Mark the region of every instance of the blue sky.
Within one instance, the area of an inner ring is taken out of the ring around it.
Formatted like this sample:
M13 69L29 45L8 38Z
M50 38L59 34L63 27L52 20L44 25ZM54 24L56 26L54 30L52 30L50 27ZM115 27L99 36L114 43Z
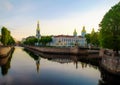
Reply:
M72 35L75 28L77 31L79 36L81 33L82 27L85 26L88 33L91 32L92 28L95 28L96 32L98 28L98 25L102 19L105 13L113 6L119 2L119 0L0 0L0 28L3 26L7 27L11 32L12 35L18 40L31 35L35 35L36 30L36 26L38 19L40 22L40 27L42 36L43 35L60 35L58 34Z

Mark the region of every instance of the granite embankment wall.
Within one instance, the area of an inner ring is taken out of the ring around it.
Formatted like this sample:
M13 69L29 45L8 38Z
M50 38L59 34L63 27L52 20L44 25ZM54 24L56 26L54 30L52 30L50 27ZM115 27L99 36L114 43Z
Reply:
M34 49L32 50L37 51L45 53L49 53L62 54L87 54L88 53L87 49L83 49L82 47L82 49L78 47L68 48L64 48L50 47L41 47L27 46L23 46L28 49Z
M0 58L8 56L13 47L0 47Z
M12 52L13 54L14 48L15 47L0 47L0 66L5 65L8 61L11 56Z
M107 70L110 72L112 72L112 73L120 75L120 58L118 57L111 57L107 56L103 58L101 62L102 66Z
M107 50L101 49L100 54L102 57L101 66L106 70L111 73L116 74L120 76L120 56L115 56L115 52L111 50Z

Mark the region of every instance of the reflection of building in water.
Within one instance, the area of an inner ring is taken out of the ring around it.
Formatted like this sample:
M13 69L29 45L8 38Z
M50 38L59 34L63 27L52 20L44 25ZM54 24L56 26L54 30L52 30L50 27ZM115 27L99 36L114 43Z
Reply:
M81 62L81 64L82 68L86 68L87 67L87 63Z
M77 70L78 68L78 60L77 56L73 55L71 57L74 62L73 63L76 67Z
M63 58L65 59L61 58L53 58L52 61L58 62L63 64L64 63L71 63L72 61L72 60L68 58Z
M38 74L40 70L40 56L37 61L36 59L36 68Z
M40 70L40 61L41 57L38 57L40 56L31 52L26 49L23 50L28 54L29 54L29 56L35 60L36 66L36 70L38 74Z
M76 67L77 70L78 68L78 61L75 61L73 62Z
M79 65L81 65L81 68L87 68L85 67L90 66L91 68L91 66L96 68L93 64L93 66L89 64L87 60L86 59L86 63L85 61L83 57L83 56L75 55L68 55L70 54L66 55L60 54L62 55L58 54L53 54L47 53L43 53L42 56L44 58L46 58L51 61L57 62L62 64L67 63L73 63L74 64L76 69L78 69ZM86 56L84 56L84 57L85 57Z

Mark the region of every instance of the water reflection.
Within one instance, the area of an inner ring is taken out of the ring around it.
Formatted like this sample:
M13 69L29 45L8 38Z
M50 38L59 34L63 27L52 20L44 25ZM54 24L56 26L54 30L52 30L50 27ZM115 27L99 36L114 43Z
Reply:
M33 53L25 49L22 50L25 51L28 55L29 53L29 56L35 60L36 64L36 70L38 74L40 70L40 61L41 57L37 55L36 55Z
M87 66L92 67L96 69L98 68L97 63L96 65L94 64L95 65L89 64L90 62L89 63L82 60L84 59L81 59L81 56L75 55L65 55L51 54L42 54L43 59L44 58L48 58L47 59L52 61L53 62L57 62L62 64L67 63L68 64L69 63L73 63L74 64L76 69L78 69L78 65L81 65L83 67L81 68L86 68Z
M44 53L36 54L35 52L31 52L26 49L23 50L28 54L36 61L36 65L37 69L39 68L40 62L40 57L41 57L48 60L52 62L56 62L62 64L66 64L73 63L74 64L76 69L78 69L78 65L81 65L82 68L86 68L88 66L93 68L98 69L98 65L97 67L98 63L97 61L97 63L95 62L93 61L95 60L91 60L91 62L87 62L82 58L86 56L82 56L82 57L78 55L68 55L60 54L62 55L58 54ZM95 63L93 65L89 63L93 62ZM38 70L36 71L38 72Z
M14 52L14 47L13 49L9 56L8 56L1 58L0 57L0 61L1 73L3 76L7 75L8 71L9 70L11 66L11 62L12 56Z
M73 63L74 64L76 69L80 68L79 67L80 64L82 68L83 69L88 67L88 66L98 70L100 71L100 75L102 75L100 77L102 78L98 79L98 84L96 85L119 85L120 84L120 80L119 82L120 78L115 76L114 76L110 74L109 74L103 70L98 66L98 62L97 64L93 63L95 64L90 64L91 60L90 62L86 61L85 60L80 58L80 56L74 55L65 55L51 54L46 54L42 53L41 56L42 58L47 59L47 60L52 62L56 62L60 64L69 64ZM36 64L37 73L38 71L39 73L40 65L40 60L41 60L40 56L36 56L36 54L28 51L26 50L25 49L26 53L27 53L35 60ZM94 61L95 60L91 61L94 62Z
M105 69L100 68L101 74L101 79L99 81L99 85L120 85L120 76L117 76L109 73L104 70Z
M37 73L39 73L40 69L40 57L38 57L38 59L36 61L36 65Z

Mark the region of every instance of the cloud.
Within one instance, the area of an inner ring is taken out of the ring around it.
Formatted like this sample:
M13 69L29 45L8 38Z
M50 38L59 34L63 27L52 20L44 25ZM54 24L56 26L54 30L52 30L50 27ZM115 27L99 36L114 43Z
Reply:
M0 3L0 10L5 11L3 10L9 11L13 9L13 4L8 0L1 0Z

